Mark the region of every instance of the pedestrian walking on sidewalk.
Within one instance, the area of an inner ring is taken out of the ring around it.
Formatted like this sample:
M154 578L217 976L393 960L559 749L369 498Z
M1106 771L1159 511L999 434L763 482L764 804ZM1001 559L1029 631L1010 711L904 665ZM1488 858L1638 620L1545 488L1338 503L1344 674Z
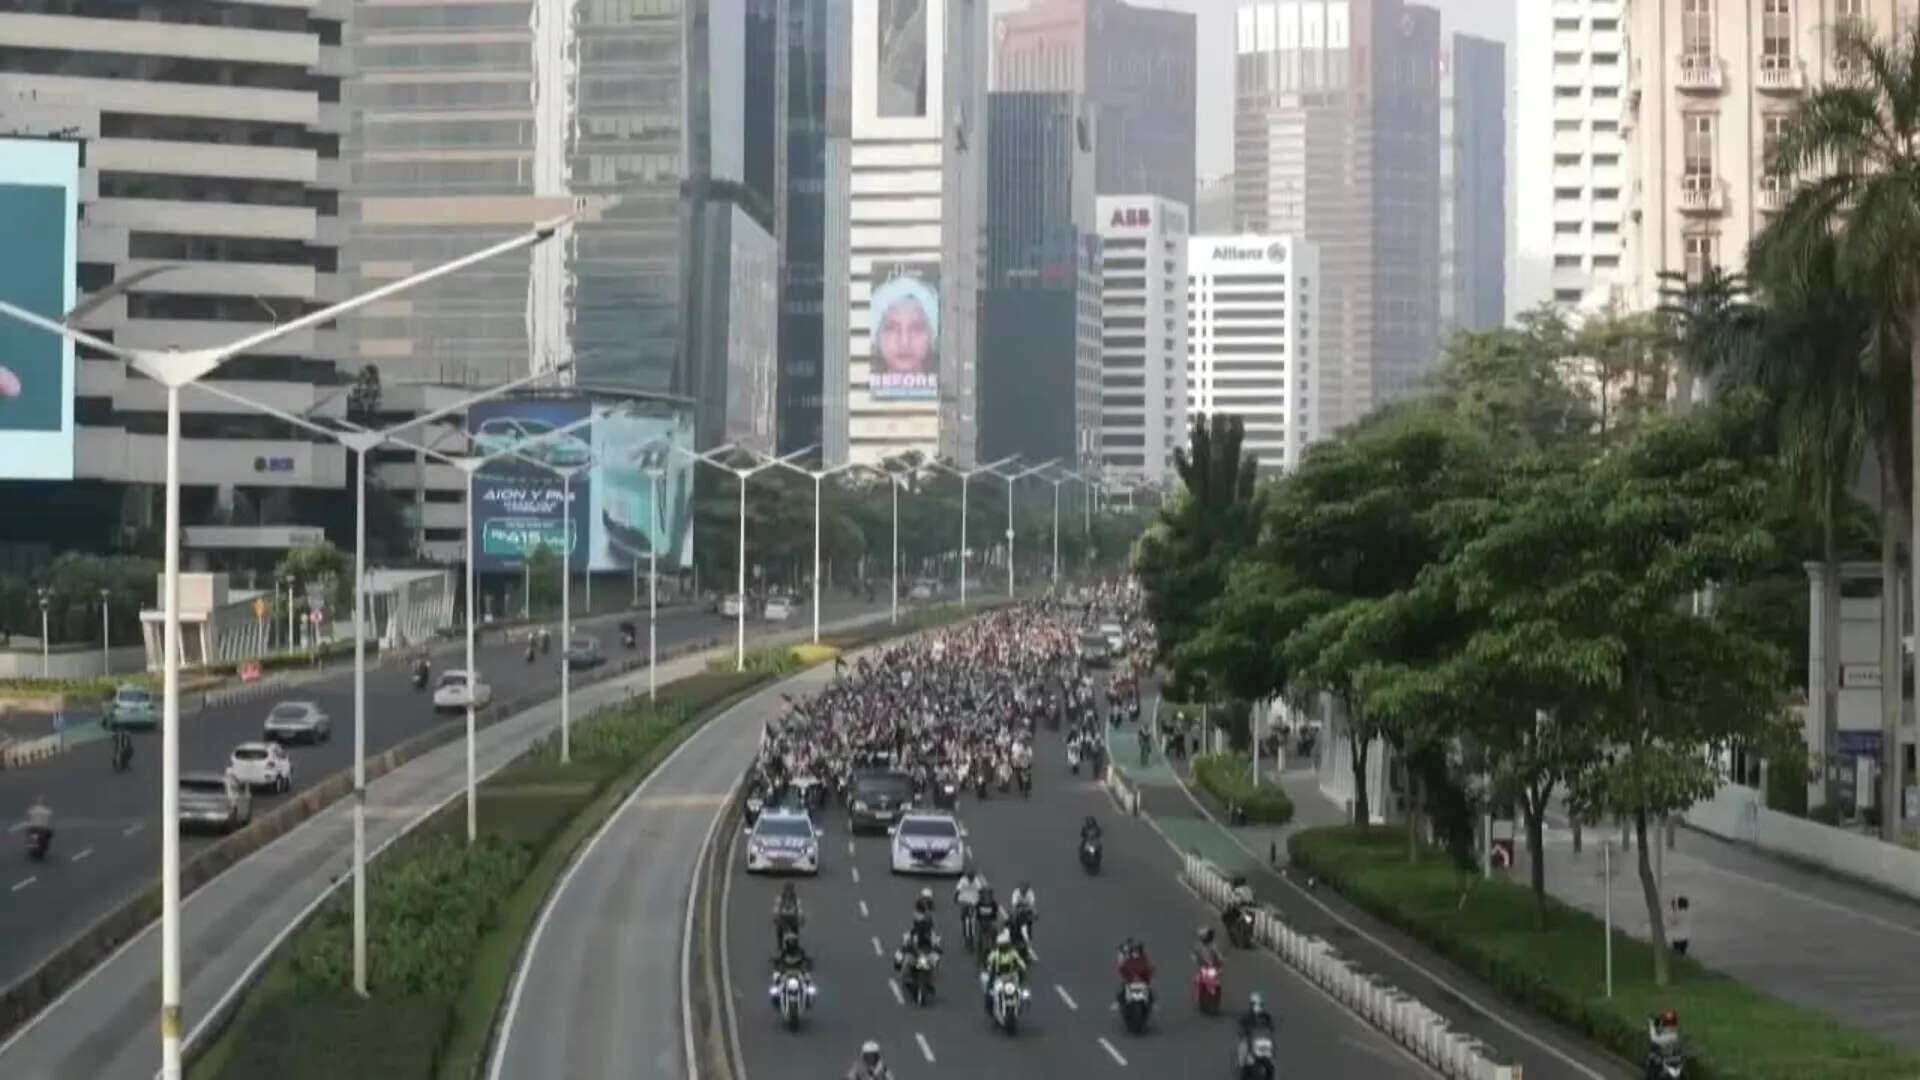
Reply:
M1690 899L1681 894L1670 901L1665 923L1667 940L1674 953L1685 956L1688 951L1691 935Z

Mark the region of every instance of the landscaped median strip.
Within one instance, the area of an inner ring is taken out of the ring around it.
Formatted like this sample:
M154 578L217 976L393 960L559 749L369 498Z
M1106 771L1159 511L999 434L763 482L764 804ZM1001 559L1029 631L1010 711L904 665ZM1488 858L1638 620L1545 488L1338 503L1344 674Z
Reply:
M958 612L927 612L909 621L829 639L830 647L772 647L749 653L746 672L710 670L660 687L658 709L637 697L575 723L572 764L560 765L551 735L480 786L482 842L469 848L461 841L465 811L449 807L396 843L378 861L369 882L370 998L363 1001L347 992L350 926L343 897L334 898L286 941L222 1035L195 1060L190 1073L199 1078L275 1076L276 1080L364 1075L403 1080L470 1078L482 1062L520 950L557 882L578 851L638 784L708 720L768 683L856 646L960 617Z
M1632 1061L1646 1050L1646 1016L1668 1007L1678 1012L1689 1048L1689 1076L1710 1080L1910 1080L1920 1076L1920 1059L1878 1038L1765 994L1682 956L1671 957L1671 986L1653 985L1651 945L1616 929L1613 940L1613 997L1604 996L1604 929L1598 919L1548 898L1541 929L1534 896L1528 887L1503 880L1462 879L1446 856L1425 849L1410 863L1403 830L1339 827L1301 831L1288 839L1291 859L1367 911L1407 932L1527 1008L1586 1033Z

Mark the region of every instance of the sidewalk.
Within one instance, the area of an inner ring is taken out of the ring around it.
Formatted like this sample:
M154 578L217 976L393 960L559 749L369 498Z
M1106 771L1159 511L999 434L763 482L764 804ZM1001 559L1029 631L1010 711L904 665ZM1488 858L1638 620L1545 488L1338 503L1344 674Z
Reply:
M1684 827L1678 831L1676 849L1655 853L1664 899L1684 894L1690 901L1693 935L1689 953L1707 966L1780 998L1818 1011L1909 1048L1920 1049L1920 905L1814 872L1797 868ZM1645 940L1648 923L1637 871L1637 852L1622 850L1620 830L1585 830L1582 853L1574 855L1570 829L1550 827L1543 841L1548 893L1599 917L1611 883L1613 917L1620 928ZM1515 880L1526 881L1531 865L1523 842L1516 853ZM1602 840L1612 842L1612 878L1606 875Z
M1145 769L1138 766L1138 747L1132 727L1109 733L1111 760L1140 789L1141 811L1175 847L1198 852L1229 873L1246 873L1258 899L1297 931L1325 939L1350 960L1440 1013L1454 1029L1472 1035L1491 1048L1499 1058L1522 1066L1528 1080L1613 1080L1637 1075L1628 1064L1556 1027L1504 1002L1498 994L1396 930L1348 904L1329 889L1306 890L1286 869L1286 838L1299 829L1339 824L1346 820L1340 809L1320 794L1310 771L1289 771L1280 780L1297 807L1294 821L1286 826L1249 826L1229 830L1221 825L1218 807L1203 812L1159 753Z

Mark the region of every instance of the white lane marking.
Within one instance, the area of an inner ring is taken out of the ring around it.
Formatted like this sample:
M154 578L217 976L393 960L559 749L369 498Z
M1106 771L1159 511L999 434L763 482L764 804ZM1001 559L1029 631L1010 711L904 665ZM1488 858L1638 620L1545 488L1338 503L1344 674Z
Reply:
M904 1006L904 996L897 980L889 979L888 984L895 998L897 1003Z
M1054 988L1058 996L1067 1006L1070 1010L1077 1011L1079 1006L1068 993L1063 986L1056 984Z
M849 839L847 846L847 852L850 857L856 855L856 846L853 840Z
M7 830L9 834L15 834L26 828L29 822L23 820L10 826Z
M1107 1038L1101 1036L1097 1041L1114 1062L1123 1067L1129 1065L1126 1059Z
M27 887L32 885L37 882L37 876L30 876L12 886L11 891L16 893Z
M929 1044L924 1035L920 1033L915 1033L915 1039L927 1063L931 1064L936 1062L935 1056Z
M874 951L877 957L884 955L880 941L876 935L871 940Z
M71 858L71 861L76 863L90 857L93 853L93 848L88 848L74 854Z
M862 918L870 918L868 904L862 899L859 903L859 907Z
M850 869L853 883L858 884L860 883L860 874L857 866Z
M131 837L145 828L145 822L138 822L123 830L122 837Z

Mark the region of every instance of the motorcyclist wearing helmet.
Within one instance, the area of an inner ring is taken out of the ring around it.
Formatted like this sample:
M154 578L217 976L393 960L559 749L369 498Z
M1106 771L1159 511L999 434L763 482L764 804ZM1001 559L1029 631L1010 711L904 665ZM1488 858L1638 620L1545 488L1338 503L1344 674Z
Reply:
M1246 1011L1239 1016L1237 1023L1240 1041L1240 1060L1243 1065L1250 1059L1253 1039L1258 1035L1263 1034L1270 1039L1275 1036L1275 1021L1265 1005L1263 995L1257 991L1250 994Z
M863 1044L859 1056L847 1072L845 1080L893 1080L894 1075L882 1059L879 1044L875 1041L869 1040Z
M788 882L783 885L782 890L775 902L773 912L773 920L777 940L783 940L787 933L797 935L804 922L804 913L793 882Z
M1216 932L1210 927L1202 927L1198 930L1193 951L1193 956L1198 967L1213 967L1217 969L1223 966L1219 952L1214 944Z
M1144 943L1130 938L1121 946L1118 973L1121 985L1115 1001L1122 1001L1126 985L1135 982L1143 982L1149 986L1149 1002L1153 1000L1152 984L1154 968L1147 956Z
M798 933L789 931L782 937L779 951L773 959L773 970L776 978L791 973L805 976L811 972L812 959L801 946Z
M977 932L984 937L990 936L1001 918L1000 906L990 885L983 885L980 890L978 899L975 905Z
M982 966L983 989L985 989L985 1006L991 1016L993 1002L992 988L996 980L1003 975L1010 975L1024 986L1027 968L1026 958L1013 946L1011 933L1003 929L997 935L993 947L988 953Z
M1080 840L1083 845L1091 841L1100 841L1102 837L1102 830L1095 816L1089 814L1084 820L1080 830Z
M977 904L983 891L988 887L985 875L969 867L956 882L954 890L954 902L963 908L972 908Z
M930 920L933 914L935 905L933 894L930 888L922 888L914 903L914 911L916 922L922 915Z

